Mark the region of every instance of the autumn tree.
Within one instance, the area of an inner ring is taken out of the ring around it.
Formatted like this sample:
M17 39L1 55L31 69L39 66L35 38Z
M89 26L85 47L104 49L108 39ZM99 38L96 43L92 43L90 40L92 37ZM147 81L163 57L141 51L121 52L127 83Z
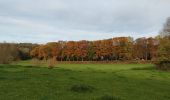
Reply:
M94 41L93 43L93 47L94 49L95 55L93 59L96 60L101 60L102 58L102 54L101 56L102 51L101 50L102 46L101 45L101 41L99 39L98 41Z
M19 56L19 52L17 47L16 44L5 43L1 43L0 46L0 63L3 64L7 64L18 59L20 59Z
M112 52L112 43L111 39L109 39L101 41L100 48L101 52L102 60L107 60L107 61L111 58Z
M75 56L75 42L73 41L68 41L65 46L64 53L65 56L67 61L69 61L74 60Z
M119 38L119 42L120 46L119 44L120 55L119 56L121 60L128 60L132 59L132 47L133 39L130 37L121 37Z
M150 60L154 60L152 61L156 60L157 56L157 52L159 43L158 39L152 38L148 38L147 41L148 41L147 48L147 59Z
M89 61L93 61L95 56L94 46L93 42L88 42L87 54L87 58Z
M66 43L65 41L60 41L58 42L60 50L59 48L60 52L58 59L58 60L63 61L65 56L64 54L64 50L66 46L65 47Z
M113 54L115 59L118 60L128 60L132 59L132 49L133 41L131 37L117 37L119 38L114 38L112 39L113 47L112 45L113 50Z
M51 52L51 56L53 59L54 60L55 59L56 60L60 57L61 49L62 49L59 43L55 42L53 42L45 44L48 45L48 46L51 51L49 52Z
M30 53L31 56L37 58L39 57L39 46L37 47L35 47Z
M80 41L78 42L79 44L78 48L79 50L79 57L80 57L83 62L85 58L86 60L88 53L88 42L86 41Z
M41 45L37 47L30 52L30 55L33 57L35 57L41 60L44 60L42 59L46 60L51 57L52 57L52 52L51 48L47 45Z
M149 46L148 48L149 44L148 46L149 42L148 39L144 37L145 38L139 38L135 40L134 44L133 53L134 51L133 56L136 58L134 59L138 59L143 60L141 59L145 60L148 60L148 54Z
M157 53L156 53L159 42L158 43L157 39L151 38L140 38L134 41L133 40L131 37L117 37L115 38L102 40L92 41L84 41L86 40L80 41L63 41L47 43L47 44L36 47L31 52L31 56L43 60L41 59L46 59L55 58L56 60L65 61L94 61L92 60L98 61L102 61L121 60L131 60L135 58L150 60L157 57Z

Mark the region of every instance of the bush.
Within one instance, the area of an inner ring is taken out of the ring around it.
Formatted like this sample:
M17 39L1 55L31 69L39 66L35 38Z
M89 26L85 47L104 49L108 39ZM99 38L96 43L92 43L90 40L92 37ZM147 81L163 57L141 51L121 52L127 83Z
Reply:
M80 85L74 85L71 87L71 91L78 92L79 93L92 92L94 88L91 86L83 84L78 84Z
M105 95L101 97L96 100L124 100L119 97L112 96L108 95Z
M160 61L156 63L158 69L165 70L170 70L170 61Z

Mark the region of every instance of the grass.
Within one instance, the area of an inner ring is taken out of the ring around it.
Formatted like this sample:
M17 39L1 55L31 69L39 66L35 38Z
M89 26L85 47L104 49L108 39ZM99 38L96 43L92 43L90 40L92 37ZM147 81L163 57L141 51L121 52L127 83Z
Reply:
M152 64L58 64L56 68L52 69L48 69L45 64L38 66L32 66L29 61L21 62L9 65L0 65L0 100L170 100L170 73L156 70Z

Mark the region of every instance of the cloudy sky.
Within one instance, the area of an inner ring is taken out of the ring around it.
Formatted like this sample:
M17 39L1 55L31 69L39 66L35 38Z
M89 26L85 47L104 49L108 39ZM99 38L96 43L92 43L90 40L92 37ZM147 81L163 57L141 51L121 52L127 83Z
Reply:
M166 18L170 16L170 0L0 0L0 42L6 41L9 42L22 42L45 43L50 41L67 40L91 40L104 39L119 36L131 36L135 38L142 37L156 36L161 29L164 22L165 22Z

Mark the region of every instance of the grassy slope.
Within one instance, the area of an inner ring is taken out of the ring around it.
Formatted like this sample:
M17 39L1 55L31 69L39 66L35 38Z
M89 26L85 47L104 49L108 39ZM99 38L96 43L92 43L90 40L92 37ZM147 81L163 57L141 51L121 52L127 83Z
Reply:
M55 68L51 70L44 67L31 67L27 66L29 62L23 62L18 65L0 65L0 100L96 100L96 99L106 95L114 97L118 97L123 100L170 100L170 73L166 72L159 71L154 69L152 64L60 64ZM76 85L80 85L80 84L84 85L88 85L94 88L93 91L89 92L80 93L76 92L70 90L72 86ZM109 98L104 100L110 100Z

